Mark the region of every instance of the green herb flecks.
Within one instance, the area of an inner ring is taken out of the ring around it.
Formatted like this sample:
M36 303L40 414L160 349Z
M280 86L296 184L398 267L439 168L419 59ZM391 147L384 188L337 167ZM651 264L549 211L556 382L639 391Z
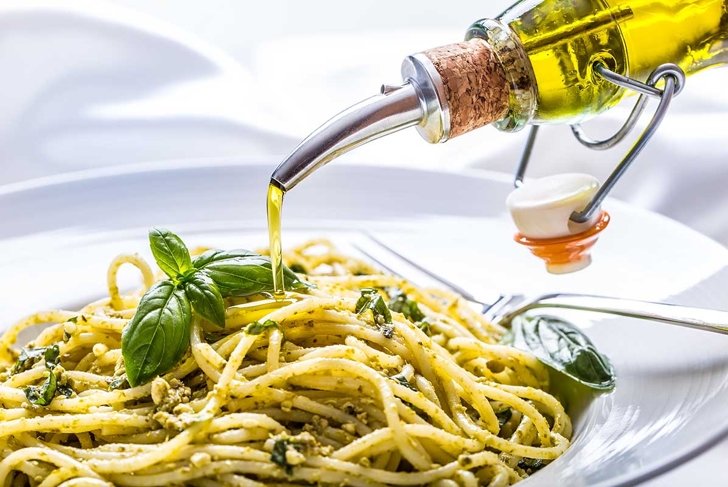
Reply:
M393 311L402 313L405 317L413 323L422 322L426 317L419 307L417 301L409 299L407 295L400 290L396 290L392 293L392 297L389 303L389 308Z
M55 344L48 347L28 348L22 348L18 359L12 370L13 375L30 369L43 358L47 364L51 363L53 367L58 364L58 358L60 353L58 345Z
M114 378L110 381L108 386L109 390L114 390L125 389L129 387L129 383L125 374Z
M374 322L386 338L391 338L393 335L392 318L391 313L384 299L377 289L371 288L362 288L360 296L355 305L355 312L360 315L367 310L371 310Z
M29 386L24 389L25 395L29 402L38 406L45 406L49 405L56 394L57 390L57 382L58 380L56 374L50 369L47 379L39 386Z
M530 474L534 473L544 467L546 464L543 460L539 459L522 458L517 465L520 468Z
M34 385L24 388L25 395L29 402L37 406L48 406L56 395L60 394L69 397L73 394L73 390L67 385L59 384L59 377L56 369L59 365L60 351L58 345L55 344L51 346L21 351L21 356L16 366L22 362L23 368L30 363L37 363L41 356L44 360L48 375L43 383L37 386ZM23 353L25 351L25 360Z
M279 328L280 324L272 320L267 320L263 322L257 321L249 324L244 328L245 333L252 335L258 335L264 332L265 330L273 328Z
M496 419L497 417L499 423L499 427L501 428L511 419L512 415L512 410L510 408L502 410L496 413Z
M293 465L289 464L286 455L289 447L293 448L297 451L301 453L302 447L288 439L279 439L275 441L271 454L271 461L284 469L289 476L293 470Z
M417 388L412 385L402 373L401 373L394 375L389 378L395 381L401 385L413 391L417 391Z

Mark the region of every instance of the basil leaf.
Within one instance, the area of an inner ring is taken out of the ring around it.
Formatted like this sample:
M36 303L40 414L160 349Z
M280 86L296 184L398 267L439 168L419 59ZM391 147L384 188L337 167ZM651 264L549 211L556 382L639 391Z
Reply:
M245 333L253 335L258 335L267 329L272 328L279 328L280 324L272 320L267 320L263 322L256 321L248 325L244 328Z
M210 277L202 272L198 271L188 277L184 284L184 290L195 312L212 323L220 327L225 327L225 309L222 296L217 286Z
M24 392L29 402L35 405L41 406L45 406L49 405L56 394L57 390L57 377L53 370L49 370L49 374L45 382L39 386L29 386L24 389Z
M195 260L194 265L210 277L219 288L223 297L236 296L246 296L266 292L273 292L273 278L269 258L243 251L238 250L229 252L223 251L209 251ZM284 265L284 285L286 289L301 290L311 286L302 280L288 268Z
M55 344L49 347L27 348L22 348L18 359L12 370L13 375L30 369L43 358L45 359L47 367L52 362L53 366L57 365L57 359L60 353L58 345Z
M402 313L405 317L413 323L420 322L426 318L423 312L421 311L417 302L408 298L404 292L397 290L392 294L392 298L388 306L393 311Z
M196 269L201 269L211 263L234 258L257 257L260 255L251 251L243 249L239 249L227 251L216 249L211 249L193 259L192 264Z
M182 357L188 348L191 325L191 308L190 303L184 291L178 288L170 281L166 280L158 283L149 290L142 298L134 316L124 329L122 336L122 354L124 358L127 380L131 386L136 386L147 382L153 378L170 370Z
M607 357L599 353L589 338L573 325L557 317L544 315L521 315L515 317L512 321L513 347L533 353L540 361L580 383L597 390L611 390L615 384L615 373L612 366Z
M45 364L47 368L52 369L59 364L59 359L60 351L58 345L54 343L54 345L47 347L43 355L44 356Z
M149 238L151 250L158 265L166 275L175 280L192 269L191 257L187 248L181 239L177 235L166 229L154 228L149 231Z
M361 295L355 306L355 313L362 314L368 309L372 311L373 318L375 323L386 338L391 338L393 335L393 327L389 326L392 322L391 313L379 291L373 288L362 288Z

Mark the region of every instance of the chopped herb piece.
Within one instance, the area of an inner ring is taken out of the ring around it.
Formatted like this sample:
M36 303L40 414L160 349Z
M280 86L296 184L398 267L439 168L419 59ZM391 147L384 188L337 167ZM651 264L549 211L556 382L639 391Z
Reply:
M47 365L57 365L58 356L60 354L58 345L55 344L49 347L27 348L21 349L20 355L12 370L13 374L19 373L31 369L35 364L39 362L41 358L45 359Z
M393 311L402 313L407 319L414 323L422 321L426 318L423 312L421 311L417 302L408 298L406 294L400 290L395 290L392 294L392 298L389 304L389 308Z
M392 320L391 313L379 291L373 288L365 288L361 290L361 295L355 306L355 312L362 315L367 309L371 310L374 321L382 333L387 338L391 338L394 331L392 325Z
M287 474L291 475L293 468L288 462L286 454L289 446L300 452L302 447L288 439L279 439L275 441L271 455L271 461L275 463L285 470Z
M519 462L517 466L527 472L532 473L543 468L545 464L542 459L538 459L522 458Z
M279 328L280 324L272 320L267 320L263 322L256 321L246 326L244 330L246 334L254 335L258 335L262 333L267 329L272 328Z
M379 328L380 331L384 337L390 339L393 337L394 331L393 327L390 325L380 325Z
M402 373L399 373L389 378L397 382L401 385L408 388L409 389L417 392L417 388L412 385Z
M430 335L430 325L429 320L428 322L426 318L422 320L415 323L415 326L425 333L425 334Z
M73 389L70 386L66 385L59 385L61 384L57 385L57 393L64 396L68 398L72 396L74 393Z
M59 359L60 351L58 345L54 345L47 347L44 353L44 357L45 363L47 368L52 369L59 364Z
M75 316L71 318L66 321L72 323L76 324L78 320L79 317L77 316Z
M126 389L130 386L127 380L126 375L122 375L117 377L110 381L109 385L109 389L111 390Z
M497 413L496 412L496 416L498 420L500 428L504 428L502 427L511 419L512 415L512 411L510 408L504 410Z
M229 332L221 331L204 331L204 337L207 343L214 343L228 336Z
M40 406L48 406L57 393L57 378L55 373L50 369L47 379L39 386L29 386L24 389L26 397L30 403Z

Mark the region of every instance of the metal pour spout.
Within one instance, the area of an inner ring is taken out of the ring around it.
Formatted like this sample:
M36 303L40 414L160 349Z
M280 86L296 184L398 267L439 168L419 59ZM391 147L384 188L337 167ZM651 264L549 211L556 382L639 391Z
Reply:
M449 132L448 110L439 75L427 58L418 54L406 59L403 65L404 84L400 86L383 86L380 94L364 100L340 113L320 127L300 143L274 171L271 180L285 191L290 190L317 169L339 156L367 142L411 126L416 126L422 137L433 143L446 140Z

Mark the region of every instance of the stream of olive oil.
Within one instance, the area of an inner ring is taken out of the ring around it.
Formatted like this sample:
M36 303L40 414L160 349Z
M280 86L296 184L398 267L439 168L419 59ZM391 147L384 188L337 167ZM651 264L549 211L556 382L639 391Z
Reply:
M274 296L277 299L282 299L285 295L282 254L281 233L281 214L284 195L284 191L273 182L269 186L267 196L267 213L269 237L269 247L271 263L271 268L273 276Z

